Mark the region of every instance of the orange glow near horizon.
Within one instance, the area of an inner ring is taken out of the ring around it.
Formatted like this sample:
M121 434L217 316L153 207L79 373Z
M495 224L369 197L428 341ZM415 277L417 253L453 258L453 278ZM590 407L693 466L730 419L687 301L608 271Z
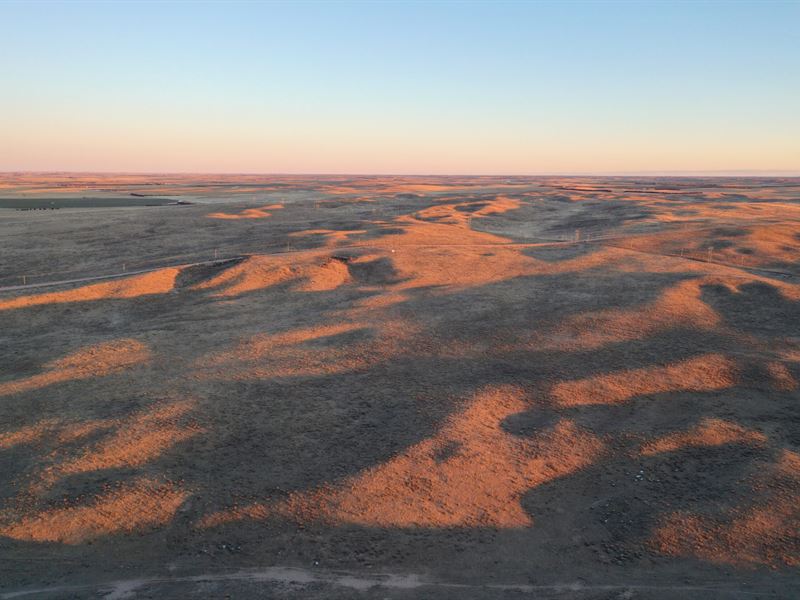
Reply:
M502 128L477 134L468 127L450 128L421 122L400 130L389 126L379 135L328 122L311 123L304 127L284 128L272 124L259 127L201 128L176 115L173 123L100 123L90 120L76 124L21 122L6 127L0 146L0 171L148 172L225 173L457 174L528 175L570 173L643 173L680 172L689 174L744 171L762 174L790 172L800 174L800 151L795 140L779 135L766 142L755 137L745 138L720 129L688 144L685 136L665 129L654 136L629 133L622 137L608 125L580 131L570 127L521 131ZM758 148L746 153L742 148Z

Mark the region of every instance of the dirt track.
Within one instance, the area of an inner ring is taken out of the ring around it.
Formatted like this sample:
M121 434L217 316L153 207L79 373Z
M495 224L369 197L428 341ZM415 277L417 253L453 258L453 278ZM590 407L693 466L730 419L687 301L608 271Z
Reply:
M800 391L800 180L638 180L294 178L205 183L178 177L159 182L159 193L196 202L190 206L0 213L0 283L10 284L26 273L34 283L116 273L122 263L142 271L127 277L34 289L7 290L0 295L0 400L0 598L28 590L35 597L290 597L659 598L796 597L800 592ZM52 188L52 181L4 181L4 195ZM80 181L123 197L130 181ZM242 260L208 263L214 252Z

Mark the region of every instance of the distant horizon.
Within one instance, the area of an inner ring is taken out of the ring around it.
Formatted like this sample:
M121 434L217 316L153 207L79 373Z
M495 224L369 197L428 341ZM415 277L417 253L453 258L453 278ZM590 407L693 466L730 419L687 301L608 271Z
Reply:
M0 175L21 174L41 175L56 174L81 175L130 175L153 176L159 175L216 176L274 176L327 177L331 176L342 177L513 177L682 177L686 178L699 177L719 177L724 178L747 177L800 177L800 170L731 170L709 171L640 171L618 172L546 172L524 173L414 173L388 172L381 173L359 172L280 172L258 171L184 171L174 170L152 171L117 170L21 169L0 170Z

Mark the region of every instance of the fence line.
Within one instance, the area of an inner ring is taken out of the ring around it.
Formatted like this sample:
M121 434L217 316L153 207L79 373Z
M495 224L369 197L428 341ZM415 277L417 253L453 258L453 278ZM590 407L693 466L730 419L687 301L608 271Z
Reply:
M119 271L88 276L85 270L41 272L33 274L25 273L0 277L0 292L27 288L51 286L128 276L170 267L202 265L227 262L251 254L278 255L312 251L322 253L353 249L377 249L385 246L367 242L333 247L319 246L298 248L291 244L278 243L272 246L254 248L248 251L240 248L228 255L216 248L203 252L186 253L132 262L127 258L119 263ZM398 244L394 248L413 247L512 247L527 248L576 245L581 244L606 246L635 252L707 263L789 277L798 277L791 273L744 264L745 258L741 257L737 263L732 263L715 260L714 251L710 248L706 251L681 251L677 253L664 253L650 252L625 245L624 240L638 237L642 234L623 236L594 236L577 230L574 235L564 235L561 239L535 242L512 242L495 244ZM54 275L59 276L59 280L37 281L37 279ZM197 259L206 256L206 261ZM621 245L613 244L620 240Z

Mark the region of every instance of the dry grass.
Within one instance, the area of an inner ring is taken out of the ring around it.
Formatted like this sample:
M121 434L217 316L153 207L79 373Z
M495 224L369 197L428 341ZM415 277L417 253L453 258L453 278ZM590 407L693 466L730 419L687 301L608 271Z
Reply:
M45 372L26 378L0 384L0 396L25 392L62 382L107 376L146 362L152 358L148 347L135 339L121 339L84 348L66 357L45 365Z
M338 483L308 492L296 492L286 502L271 506L261 504L210 515L201 521L200 526L207 527L247 517L262 518L270 514L281 514L300 521L319 520L331 523L350 523L379 527L524 527L534 524L520 505L520 498L526 491L543 483L572 473L596 460L603 450L603 443L596 437L565 419L531 439L520 438L502 431L500 424L505 417L528 408L529 404L521 390L511 387L488 388L477 394L463 411L449 418L437 434L411 447L391 460Z
M56 542L68 544L77 544L108 535L139 532L148 528L162 526L170 521L187 496L186 492L171 484L141 477L130 484L123 485L97 496L84 505L47 509L12 523L0 525L0 535L20 541L47 542Z
M736 424L717 419L705 419L690 431L674 433L646 443L641 450L643 455L652 455L667 452L677 451L689 447L703 447L718 446L726 444L744 444L762 446L767 442L766 436L760 432L746 429Z
M745 567L762 565L776 567L800 567L800 505L797 501L797 494L800 489L800 455L785 449L775 464L766 467L760 478L760 485L768 487L765 499L750 506L735 509L722 516L704 516L684 513L675 513L666 517L654 533L651 544L658 552L672 556L689 556L714 563Z
M196 406L193 401L184 400L174 402L138 413L126 418L85 424L83 436L99 429L113 429L97 443L82 448L77 455L62 457L58 452L50 459L54 462L39 473L32 488L39 492L63 477L106 469L139 467L152 461L177 444L203 432L202 428L192 423L183 423L185 416Z
M678 283L664 290L655 301L625 309L614 308L584 313L565 319L556 329L538 337L536 341L546 347L575 350L586 350L599 348L606 345L645 338L678 327L690 329L710 330L718 326L721 320L718 314L701 299L701 287L709 282L705 278L697 278Z
M273 204L255 208L244 209L237 213L216 212L205 215L210 218L225 220L258 219L270 217L272 213L267 211L276 210L284 208L283 204Z
M207 207L190 207L185 214L211 231L277 231L246 249L279 248L296 237L307 250L252 255L209 276L175 288L179 267L53 293L17 296L0 302L15 327L13 343L77 345L46 328L69 319L69 333L119 326L127 337L79 349L26 378L10 372L0 386L11 416L0 438L11 490L0 516L0 535L19 541L72 543L183 526L174 513L191 493L195 539L172 541L187 557L217 535L241 539L266 559L280 561L287 543L304 559L318 550L372 560L379 552L363 539L434 541L439 554L451 552L452 535L488 543L487 561L556 565L567 555L590 565L594 557L632 550L620 570L651 568L652 553L733 566L798 566L798 458L791 445L800 348L793 322L800 285L748 267L790 267L797 262L798 210L773 189L754 194L770 202L737 203L711 185L694 200L673 186L627 193L628 182L547 181L550 197L538 192L466 194L480 187L436 179L407 182L388 177L369 181L332 177L318 188L337 198L263 206L206 213ZM136 319L84 320L57 306L26 313L25 308L72 302L134 299L169 293L174 302L114 302L107 305ZM547 415L533 431L511 434L512 415ZM632 492L628 474L641 463L653 466L654 478ZM100 378L151 364L126 376L103 382L47 389L50 385ZM732 509L716 495L722 489L741 491L745 500ZM594 239L581 245L547 241L570 238L579 227ZM759 327L762 307L786 327ZM249 177L241 193L265 193L262 181ZM714 244L712 263L679 256L704 253ZM185 177L164 180L163 192L186 185ZM153 366L153 358L177 352L181 360ZM253 519L259 526L203 531ZM430 193L430 197L385 198L393 193ZM72 184L55 176L42 191ZM48 413L28 416L31 398ZM675 487L656 502L656 484ZM313 209L313 228L296 216ZM583 510L601 499L609 512ZM669 433L642 439L641 430ZM705 464L703 454L714 454L719 463Z
M0 311L24 308L41 305L77 302L96 301L108 299L127 299L170 292L174 287L176 277L181 269L175 268L167 268L126 278L117 279L107 282L88 285L65 291L23 296L0 301Z
M736 384L737 376L736 363L732 360L719 354L709 354L667 365L621 371L603 375L598 375L579 380L561 382L554 385L551 394L562 406L575 406L597 404L618 404L637 396L680 391L712 391L730 388Z

